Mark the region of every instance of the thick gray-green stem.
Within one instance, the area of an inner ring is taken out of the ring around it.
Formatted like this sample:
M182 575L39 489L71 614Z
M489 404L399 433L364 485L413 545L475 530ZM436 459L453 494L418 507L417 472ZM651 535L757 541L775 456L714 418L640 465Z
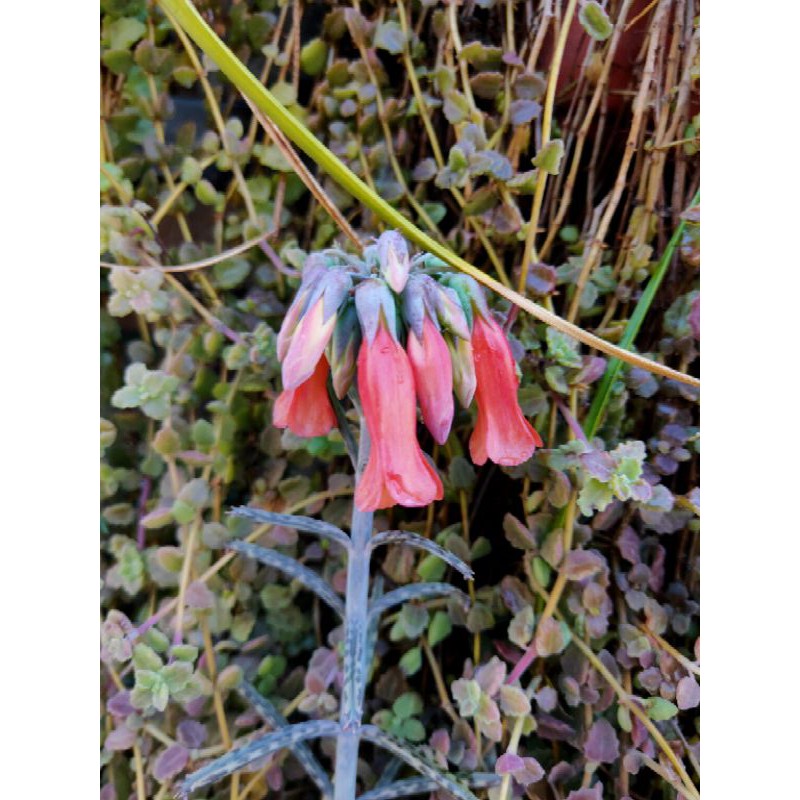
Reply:
M370 542L373 524L373 512L361 512L354 504L351 527L351 547L349 555L346 591L344 677L340 718L341 731L338 737L334 779L334 800L353 800L356 795L356 784L358 756L368 664L368 621ZM366 425L362 416L356 479L356 486L366 466L370 444Z

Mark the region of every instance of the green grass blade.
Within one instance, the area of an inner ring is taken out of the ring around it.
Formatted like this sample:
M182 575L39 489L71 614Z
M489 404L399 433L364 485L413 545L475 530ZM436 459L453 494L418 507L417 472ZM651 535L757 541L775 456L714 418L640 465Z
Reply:
M677 247L686 225L685 219L681 219L672 236L656 268L638 302L627 324L620 342L621 348L630 349L640 329L666 273L676 247ZM618 358L612 358L608 363L604 374L599 384L583 426L586 436L590 439L595 435L604 411L609 400L612 386L623 364ZM699 190L691 203L692 207L699 203L700 195Z

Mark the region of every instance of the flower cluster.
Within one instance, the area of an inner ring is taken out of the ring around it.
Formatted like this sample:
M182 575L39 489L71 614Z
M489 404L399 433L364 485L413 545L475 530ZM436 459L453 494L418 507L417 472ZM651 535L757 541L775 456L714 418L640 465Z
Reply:
M432 276L430 264L437 261L425 253L411 259L402 235L390 230L365 250L363 262L335 249L310 255L305 263L301 285L278 334L277 349L282 365L283 390L274 407L273 424L305 437L325 435L337 424L327 387L329 374L336 398L343 399L355 381L371 444L368 463L358 483L355 499L360 510L369 511L396 505L423 506L442 497L442 481L419 445L416 432L418 403L423 422L439 445L447 440L454 416L454 394L465 409L475 400L478 419L468 445L472 459L478 466L489 460L506 467L528 460L542 440L523 415L516 396L519 380L507 336L490 312L480 286L467 275L447 273Z

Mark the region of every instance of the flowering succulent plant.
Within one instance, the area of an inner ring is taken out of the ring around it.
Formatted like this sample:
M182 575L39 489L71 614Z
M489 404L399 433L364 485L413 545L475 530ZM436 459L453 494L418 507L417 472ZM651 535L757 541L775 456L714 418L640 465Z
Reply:
M320 797L329 800L378 800L406 796L480 800L697 797L699 770L699 420L695 376L699 357L698 117L692 107L699 36L697 4L563 0L559 3L330 3L102 0L101 311L102 800L130 797ZM633 152L617 145L631 117L650 144ZM641 54L630 81L620 84L619 55ZM468 274L514 305L506 312ZM553 54L566 37L561 76Z
M489 460L504 466L516 466L528 460L542 440L522 413L517 396L519 379L507 337L489 309L481 288L470 276L446 273L435 276L435 260L424 252L411 259L405 239L397 231L387 231L366 249L362 261L335 250L309 256L305 263L301 285L278 334L278 355L281 360L284 389L275 405L273 423L305 437L324 435L335 425L335 416L325 384L331 371L333 394L341 400L354 385L371 439L370 459L357 487L356 503L363 512L395 506L423 506L442 498L442 482L420 448L416 434L416 408L418 403L424 424L438 444L446 443L454 416L454 389L463 408L469 408L474 397L478 409L477 422L468 447L473 460L478 466Z

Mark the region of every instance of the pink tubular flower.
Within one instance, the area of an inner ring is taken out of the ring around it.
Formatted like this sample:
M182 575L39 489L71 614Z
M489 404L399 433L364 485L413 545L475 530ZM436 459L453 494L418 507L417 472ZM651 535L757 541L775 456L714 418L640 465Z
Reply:
M448 348L440 331L429 317L425 317L422 327L422 339L418 339L412 328L408 333L407 350L424 423L438 444L444 444L448 437L454 414L452 365Z
M475 397L478 408L477 422L469 443L470 452L473 462L478 465L485 463L487 459L504 466L515 466L529 459L537 446L542 447L542 439L522 414L517 397L518 380L509 343L502 329L492 318L477 312L474 316L472 344L477 382Z
M325 435L335 426L336 422L326 387L329 368L327 360L323 355L318 361L310 377L297 387L284 390L277 399L273 412L273 424L279 428L288 428L295 434L302 437L312 437Z
M381 319L372 342L367 336L361 346L358 361L358 387L370 440L370 448L368 464L356 486L355 505L362 511L372 511L398 504L411 507L425 506L443 496L442 484L435 470L426 459L417 442L414 379L407 355L387 329L385 320Z

